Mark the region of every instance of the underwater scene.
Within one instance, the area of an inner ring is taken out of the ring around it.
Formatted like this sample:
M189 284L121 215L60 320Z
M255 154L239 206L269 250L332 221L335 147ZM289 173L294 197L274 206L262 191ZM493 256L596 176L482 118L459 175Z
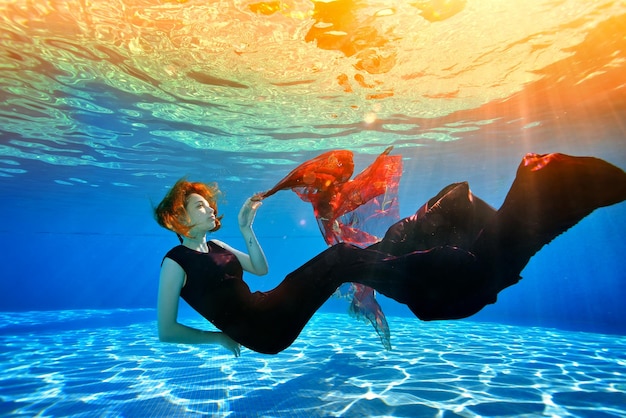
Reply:
M0 0L0 235L0 417L626 417L626 206L622 197L598 205L590 202L625 186L619 180L595 183L593 169L568 184L569 196L592 208L583 213L552 193L539 199L554 209L548 222L575 211L577 220L563 224L522 262L519 282L505 285L475 313L434 318L364 285L346 283L320 307L291 345L276 354L263 354L242 346L238 357L220 345L161 342L157 306L162 260L180 241L155 221L154 209L180 178L219 185L220 229L207 235L245 252L251 241L240 229L239 211L247 198L266 192L252 224L270 270L266 275L243 274L250 291L268 292L334 243L376 245L391 225L423 208L431 217L440 204L431 199L450 184L468 182L471 206L483 202L502 213L529 153L594 157L626 170L626 2L594 0L278 0ZM280 181L321 155L349 155L349 162L331 161L343 170L339 187L321 204L306 194L314 184L325 190L327 172L306 173L295 183ZM177 321L198 331L218 329L181 298ZM432 281L443 283L456 258L429 273ZM338 203L342 193L357 183L343 213ZM540 158L532 172L545 172L550 158ZM364 198L370 189L379 187L384 192ZM459 270L459 284L472 270ZM368 213L354 209L374 202ZM504 270L516 251L497 267ZM433 254L431 246L414 252ZM357 301L366 311L354 312Z

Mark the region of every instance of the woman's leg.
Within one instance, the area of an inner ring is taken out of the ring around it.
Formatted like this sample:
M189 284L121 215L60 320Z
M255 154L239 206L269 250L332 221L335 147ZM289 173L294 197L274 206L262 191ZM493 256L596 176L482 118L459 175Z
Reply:
M342 282L332 273L337 266L345 262L356 262L360 249L346 244L337 244L324 251L291 273L273 290L266 292L256 292L251 295L251 301L243 310L240 318L234 319L225 331L234 339L250 349L267 354L275 354L290 346L313 315L336 290Z
M478 271L475 257L466 251L452 247L439 247L426 251L419 251L396 257L373 250L363 249L345 244L336 244L290 274L274 289L268 292L253 294L253 303L246 309L245 317L233 321L234 327L225 331L234 339L249 348L262 353L272 354L282 351L293 343L312 316L343 282L355 282L370 286L385 295L407 305L420 318L425 320L440 319L456 319L471 315L493 300L486 300L477 283L483 279Z

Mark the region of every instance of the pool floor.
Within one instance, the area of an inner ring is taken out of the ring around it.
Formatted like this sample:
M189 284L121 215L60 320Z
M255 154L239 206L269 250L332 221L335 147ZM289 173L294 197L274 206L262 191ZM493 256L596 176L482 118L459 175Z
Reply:
M292 347L277 356L261 355L242 348L241 358L235 358L220 347L169 345L157 341L154 310L125 310L117 311L79 311L0 313L0 415L15 417L194 417L198 416L257 417L497 417L501 416L626 417L626 337L463 321L425 323L413 318L390 317L393 351L385 351L369 326L345 315L318 312ZM182 322L198 327L207 327L204 321L191 317Z

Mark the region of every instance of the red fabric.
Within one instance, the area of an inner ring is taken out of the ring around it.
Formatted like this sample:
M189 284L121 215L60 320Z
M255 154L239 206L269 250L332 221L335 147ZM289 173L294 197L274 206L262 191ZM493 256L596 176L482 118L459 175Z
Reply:
M350 181L354 168L352 152L344 150L326 152L300 165L270 190L258 196L264 199L281 190L292 189L303 200L311 203L325 241L330 245L343 242L365 247L378 241L380 236L399 216L397 192L402 170L401 156L389 156L391 148L387 148L372 164Z
M399 218L399 207L397 197L399 183L402 172L402 156L389 156L392 147L389 147L368 167L350 181L354 168L352 151L342 150L329 151L303 163L291 172L271 189L258 195L260 199L268 197L281 190L292 189L303 200L311 203L322 234L327 244L332 245L343 242L361 247L365 247L378 242L388 227ZM350 289L342 289L341 293L351 299L350 313L357 317L369 320L375 328L384 346L390 350L390 334L386 318L374 296L374 290L364 285L352 283Z

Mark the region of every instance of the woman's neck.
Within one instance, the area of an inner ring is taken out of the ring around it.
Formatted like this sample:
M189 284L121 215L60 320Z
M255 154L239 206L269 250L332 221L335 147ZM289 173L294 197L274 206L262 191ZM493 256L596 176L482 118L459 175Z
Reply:
M201 235L200 237L183 237L182 245L194 250L201 252L208 252L208 246L205 235Z

